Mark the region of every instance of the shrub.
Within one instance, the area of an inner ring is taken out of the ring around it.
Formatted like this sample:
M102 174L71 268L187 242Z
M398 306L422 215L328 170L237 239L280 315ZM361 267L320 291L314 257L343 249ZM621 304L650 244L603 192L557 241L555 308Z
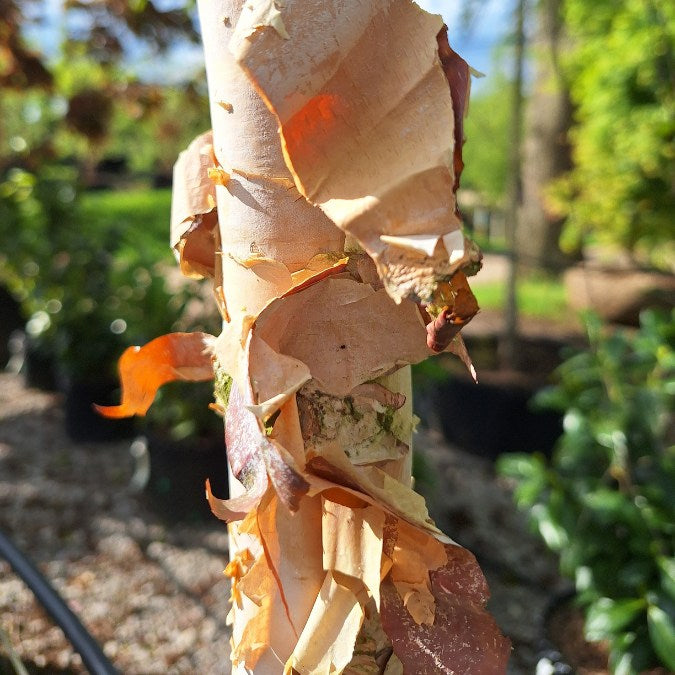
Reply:
M675 397L675 322L670 317L644 312L639 332L609 331L596 316L586 318L590 349L569 358L558 370L559 383L537 395L536 404L564 412L564 432L549 466L541 456L507 455L499 459L499 473L515 480L515 499L520 508L528 509L535 527L548 546L559 554L561 572L575 581L577 603L585 609L585 631L588 641L608 640L611 672L624 675L641 672L659 663L675 670L675 569L674 548L675 522L675 452L672 414Z
M567 219L561 244L570 251L591 242L622 247L650 264L670 270L673 256L672 215L674 205L673 178L673 159L675 131L675 100L672 76L675 11L672 3L661 0L646 2L639 0L566 0L562 6L570 46L564 56L565 70L575 108L575 124L570 134L574 163L574 169L558 182L550 195L553 203Z
M37 175L14 167L0 181L0 233L4 248L0 255L0 280L20 302L31 341L43 353L58 359L62 374L77 380L114 378L118 357L126 346L145 343L158 335L176 330L213 329L203 323L212 319L194 306L204 306L199 284L185 280L171 286L170 276L175 264L168 246L170 198L168 192L151 191L89 195L83 201L77 193L76 172L62 166L44 167Z

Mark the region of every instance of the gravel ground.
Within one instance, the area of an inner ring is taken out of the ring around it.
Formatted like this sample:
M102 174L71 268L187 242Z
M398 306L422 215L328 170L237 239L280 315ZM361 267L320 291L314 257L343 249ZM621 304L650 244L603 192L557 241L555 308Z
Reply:
M534 675L539 657L551 647L544 639L543 622L545 612L553 599L569 587L558 577L556 560L531 533L525 516L514 508L509 485L496 477L493 463L445 445L442 435L433 427L419 429L416 446L424 458L428 474L433 478L427 483L418 483L417 488L427 499L432 516L446 533L475 554L488 581L491 593L488 606L503 631L511 640L513 648L508 671L512 675Z
M224 525L216 520L195 524L167 524L131 486L134 464L127 442L74 445L63 432L63 413L58 396L25 389L20 376L0 374L0 527L30 557L64 597L121 672L132 674L172 673L229 674L227 613L229 589L222 572L227 560L227 537ZM477 554L492 588L491 610L515 647L509 672L523 675L536 672L542 612L559 585L554 562L529 533L523 517L514 510L507 485L494 478L493 464L446 446L432 420L426 419L416 442L431 480L418 486L429 498L433 515L445 531ZM79 657L5 561L0 560L0 629L8 636L15 651L35 673L86 672Z
M225 622L229 589L222 572L227 560L227 534L219 520L209 525L167 525L129 487L134 468L128 442L74 445L64 434L61 404L56 396L23 388L21 377L0 374L0 521L2 529L35 563L67 601L121 672L131 674L174 673L229 673L229 638ZM0 561L0 628L6 632L21 659L48 672L87 672L63 635L4 561Z

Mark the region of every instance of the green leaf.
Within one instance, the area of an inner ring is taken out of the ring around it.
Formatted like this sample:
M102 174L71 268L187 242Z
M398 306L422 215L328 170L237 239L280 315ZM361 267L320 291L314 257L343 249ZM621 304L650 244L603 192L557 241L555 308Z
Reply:
M622 633L611 641L609 662L610 672L614 675L636 675L647 672L656 665L658 660L652 646L645 621L644 625L640 625L635 632Z
M637 675L637 671L633 666L633 656L630 651L626 651L625 648L615 648L611 650L610 659L610 668L613 675Z
M568 541L567 533L553 517L549 508L542 504L537 504L532 508L531 513L537 525L538 531L548 547L555 551L559 551L567 545Z
M675 559L671 558L661 557L657 560L661 573L661 585L663 589L673 602L675 602Z
M583 495L583 502L585 506L593 512L600 523L616 524L627 519L631 514L631 503L625 495L617 490L613 490L601 488Z
M639 594L638 589L644 588L646 584L651 584L654 572L654 562L652 558L647 555L638 557L638 553L629 560L623 563L617 574L617 581L620 586L626 588L635 589L635 594ZM646 543L642 552L648 554L648 543ZM632 540L631 545L635 545L635 540Z
M498 458L497 465L497 472L506 477L518 479L529 479L543 477L545 470L543 459L537 455L530 455L524 454L505 454Z
M533 479L525 480L519 484L514 493L515 500L519 508L522 508L530 506L535 503L539 496L546 487L546 483L543 476L540 476Z
M609 598L601 598L590 606L587 611L585 626L585 638L590 641L597 641L609 638L626 628L646 607L646 601L642 599L625 599L616 601Z
M673 622L673 618L659 607L655 605L650 605L648 609L648 624L650 637L655 651L667 667L672 670L675 670L675 626Z
M547 410L545 409L564 411L570 404L570 397L565 393L561 387L549 386L536 393L532 403L535 410Z

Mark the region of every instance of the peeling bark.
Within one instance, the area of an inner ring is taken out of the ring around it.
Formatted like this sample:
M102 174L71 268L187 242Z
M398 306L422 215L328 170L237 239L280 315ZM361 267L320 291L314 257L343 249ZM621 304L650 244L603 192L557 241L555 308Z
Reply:
M199 0L214 134L199 138L179 160L175 174L190 182L175 192L172 241L186 273L212 275L224 325L220 337L208 341L215 360L216 408L224 414L230 474L230 500L206 493L214 514L229 522L231 560L225 572L232 579L232 657L235 673L352 673L505 672L508 644L484 609L488 589L475 559L434 526L423 499L411 489L412 406L409 365L447 349L473 368L458 331L479 310L465 276L480 268L480 252L463 236L455 196L461 170L462 119L468 95L469 66L451 50L442 21L407 0L285 0Z

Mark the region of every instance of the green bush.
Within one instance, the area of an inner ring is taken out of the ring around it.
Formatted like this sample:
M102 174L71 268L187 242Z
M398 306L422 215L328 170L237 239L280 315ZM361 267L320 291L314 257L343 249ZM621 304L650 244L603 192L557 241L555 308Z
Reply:
M570 251L589 243L620 246L653 265L671 269L673 252L672 215L675 204L673 188L674 173L675 99L673 84L673 65L675 25L675 4L666 0L595 0L567 0L562 4L569 47L563 60L575 110L575 124L570 134L574 164L573 170L557 183L550 196L567 220L561 244Z
M63 166L45 167L36 175L18 168L10 169L0 183L0 234L4 248L0 255L0 283L6 286L21 304L31 342L41 353L54 356L63 374L75 380L103 380L115 377L117 359L126 346L147 342L162 334L176 330L217 330L217 318L193 306L202 303L200 284L180 280L172 284L172 275L180 276L168 246L170 191L110 192L78 196L76 173Z
M536 404L564 412L564 431L550 465L541 456L503 455L498 466L500 473L515 480L515 499L520 508L528 509L534 525L549 548L559 553L561 572L575 581L577 602L585 609L585 637L591 641L608 640L611 672L622 675L639 673L660 663L671 670L675 669L675 452L672 415L675 398L675 312L669 317L646 311L642 316L640 330L633 333L606 330L596 316L586 318L590 349L568 359L558 370L559 384L538 394Z

